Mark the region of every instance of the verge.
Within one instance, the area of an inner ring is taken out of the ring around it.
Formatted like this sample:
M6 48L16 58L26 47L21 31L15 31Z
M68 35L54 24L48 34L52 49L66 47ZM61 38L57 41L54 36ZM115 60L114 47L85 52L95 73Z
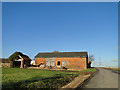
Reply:
M98 69L95 68L96 70L94 73L85 75L80 75L77 77L71 82L64 86L59 89L60 90L67 88L78 88L76 89L81 88L82 88L86 82L88 82L91 78L92 77L93 77L96 72L97 74Z

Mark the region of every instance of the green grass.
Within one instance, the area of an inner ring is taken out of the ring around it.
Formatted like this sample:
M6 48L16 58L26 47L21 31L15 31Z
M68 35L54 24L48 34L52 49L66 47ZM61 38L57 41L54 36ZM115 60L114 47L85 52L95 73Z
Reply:
M17 88L59 88L65 85L71 81L76 77L81 74L81 72L71 71L63 70L65 71L55 71L47 70L31 69L27 69L13 68L9 68L3 67L2 70L2 82L3 88L14 88L12 89ZM83 70L83 72L93 72L97 69L91 68L93 69Z
M32 69L28 69L12 68L4 68L6 67L2 68L2 81L3 87L12 87L16 85L16 87L21 85L23 86L27 84L25 83L30 84L32 85L37 83L38 85L38 81L50 80L54 79L52 80L54 81L58 79L67 77L68 76L72 76L70 75L74 76L78 74L78 72L68 72L58 71L42 70ZM44 84L43 82L40 83Z
M81 72L95 72L97 70L95 68L92 68L84 70Z

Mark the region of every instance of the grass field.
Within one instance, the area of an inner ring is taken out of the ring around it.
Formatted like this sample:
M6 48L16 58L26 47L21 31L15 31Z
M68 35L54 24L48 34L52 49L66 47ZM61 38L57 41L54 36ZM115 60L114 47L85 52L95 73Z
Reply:
M65 85L71 81L76 77L81 74L83 74L83 73L75 71L57 71L45 70L29 69L12 68L4 68L6 67L2 68L2 84L3 88L7 88L5 87L10 88L59 88ZM93 72L95 71L94 67L93 69L84 70L81 72Z
M116 68L108 67L104 67L102 68L112 70L120 72L120 68Z

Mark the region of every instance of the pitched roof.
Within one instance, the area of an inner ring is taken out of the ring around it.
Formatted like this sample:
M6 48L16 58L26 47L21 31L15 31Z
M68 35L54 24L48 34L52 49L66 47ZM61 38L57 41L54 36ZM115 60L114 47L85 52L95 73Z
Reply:
M37 58L41 58L44 57L42 58L55 57L88 57L88 56L87 52L52 52L50 53L39 53L34 57Z
M17 55L19 55L25 60L31 60L28 56L23 54L24 53L18 52L13 53L10 57L13 56L14 57L18 57L18 59L21 58Z
M25 60L32 60L26 55L22 55L21 57Z

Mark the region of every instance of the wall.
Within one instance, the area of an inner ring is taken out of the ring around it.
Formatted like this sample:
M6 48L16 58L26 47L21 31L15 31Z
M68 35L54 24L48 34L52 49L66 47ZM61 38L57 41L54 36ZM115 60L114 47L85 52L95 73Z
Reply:
M2 65L2 67L10 67L10 63L1 63Z
M80 58L74 57L66 58L68 57L64 58L55 58L55 65L57 68L57 63L58 61L62 62L60 61L65 61L65 64L65 65L70 66L71 64L71 68L74 68L74 66L80 66L82 68L86 69L87 67L86 62L86 58ZM66 61L68 61L68 65L66 62ZM60 62L61 65L59 66L62 66L62 64Z
M60 57L62 58L55 58L55 67L58 67L57 64L58 61L60 61L60 68L62 66L61 61L65 61L65 62L65 66L69 66L72 65L71 68L76 68L73 66L76 66L77 68L77 66L82 68L85 69L87 68L87 64L86 60L87 62L86 58L72 57L62 57L64 58ZM46 58L35 58L35 65L37 65L37 66L41 64L39 63L44 63L46 66ZM66 62L66 61L68 61L68 65Z
M10 67L10 60L8 59L2 59L4 58L0 59L0 67Z
M41 64L42 63L44 63L46 66L46 58L35 58L35 65L37 66Z

